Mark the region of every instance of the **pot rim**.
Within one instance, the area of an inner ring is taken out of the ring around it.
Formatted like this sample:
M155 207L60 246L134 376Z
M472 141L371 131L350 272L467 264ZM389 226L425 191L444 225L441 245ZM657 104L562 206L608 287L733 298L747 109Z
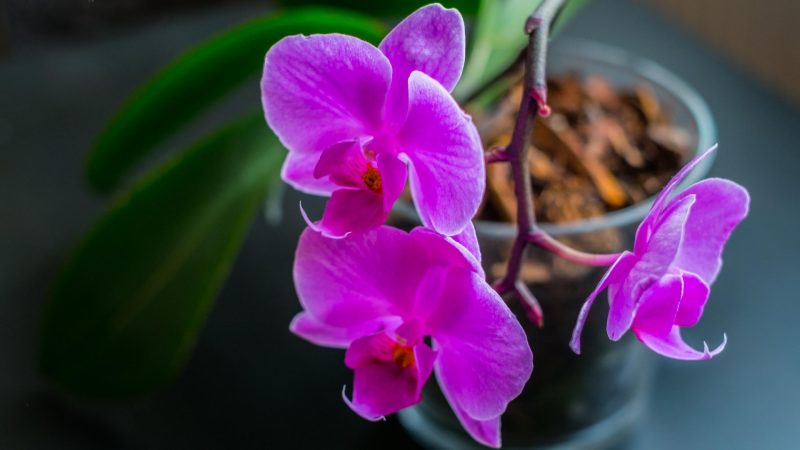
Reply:
M550 51L553 56L563 55L587 60L595 64L611 66L630 71L652 84L672 93L687 108L691 120L697 125L697 145L691 157L697 156L714 144L717 138L716 126L709 107L700 94L678 76L661 65L653 61L613 46L577 38L558 39ZM643 201L616 211L598 217L562 223L540 223L540 228L552 236L562 236L580 234L629 225L641 221L649 211L656 196L652 196ZM512 239L516 234L516 224L482 220L473 220L476 231L480 236ZM676 192L680 192L707 175L714 162L716 151L698 164L677 187ZM414 208L409 202L400 201L395 204L395 211L406 217L414 217L418 222L418 217Z

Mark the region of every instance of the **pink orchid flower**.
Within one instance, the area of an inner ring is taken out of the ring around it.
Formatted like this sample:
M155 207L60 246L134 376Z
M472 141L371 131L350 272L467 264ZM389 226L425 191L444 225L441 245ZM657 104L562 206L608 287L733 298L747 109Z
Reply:
M464 62L465 36L463 20L458 11L435 4L417 10L394 28L377 48L354 37L337 34L285 37L267 52L261 85L263 105L267 122L289 151L282 170L283 180L303 192L330 197L321 221L310 225L329 237L342 237L351 232L370 230L382 224L410 177L411 192L423 224L445 235L454 235L463 230L477 209L484 191L485 180L482 147L474 125L449 94L460 77Z
M532 354L522 327L497 293L486 283L473 227L469 225L462 234L450 238L421 227L408 233L386 226L340 239L330 239L311 229L306 229L298 245L294 268L295 287L304 310L296 316L290 327L294 333L318 345L346 348L345 364L355 371L352 400L343 395L345 402L359 415L369 420L374 420L420 402L422 387L434 371L441 389L462 424L474 439L488 446L500 447L500 417L509 402L521 392L533 369Z
M631 328L637 338L653 351L667 357L685 360L707 360L721 352L725 346L727 338L712 352L704 342L704 351L698 351L686 344L681 335L681 327L691 327L698 323L709 295L710 288L721 268L721 252L734 229L747 215L749 204L749 193L741 186L729 180L712 178L694 184L673 198L669 198L676 185L703 159L716 149L716 145L685 166L665 187L657 197L649 213L637 230L633 252L624 252L609 269L583 305L570 344L573 351L580 354L580 335L592 304L598 294L607 288L610 305L606 334L615 342Z

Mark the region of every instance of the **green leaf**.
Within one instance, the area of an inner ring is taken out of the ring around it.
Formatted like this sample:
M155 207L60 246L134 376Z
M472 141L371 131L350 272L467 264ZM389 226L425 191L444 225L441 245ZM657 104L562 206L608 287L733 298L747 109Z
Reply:
M472 44L462 76L454 91L455 98L466 98L478 88L507 67L514 61L526 44L527 38L523 30L526 19L542 0L481 0L472 38Z
M472 37L472 43L462 77L453 94L458 99L468 98L480 87L502 72L513 63L527 43L527 36L524 32L524 26L527 18L542 0L481 0ZM553 27L554 33L588 0L569 0L564 6Z
M100 192L113 190L136 163L235 88L250 80L255 83L262 69L264 56L269 47L286 35L336 32L354 35L372 42L378 42L385 33L385 27L377 21L355 13L328 9L313 8L293 10L264 17L239 26L210 39L181 56L138 89L127 101L98 138L88 158L86 166L87 176L92 186Z
M40 363L44 373L58 387L78 396L109 399L127 398L149 393L173 379L187 358L199 331L242 243L253 217L271 184L277 177L285 153L258 113L227 127L196 143L183 153L139 182L130 193L117 201L92 229L60 273L45 311Z

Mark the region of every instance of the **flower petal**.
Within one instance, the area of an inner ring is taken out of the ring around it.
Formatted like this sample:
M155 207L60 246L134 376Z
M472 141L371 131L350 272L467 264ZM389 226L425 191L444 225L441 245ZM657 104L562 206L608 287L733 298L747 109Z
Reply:
M446 266L433 264L431 261L426 271L423 280L420 282L413 308L414 317L422 326L422 333L427 336L431 336L432 332L429 326L428 319L437 309L447 287L447 281L451 268Z
M353 340L386 330L395 330L403 324L403 320L398 316L385 316L363 322L357 325L345 328L330 326L318 321L306 312L301 312L295 316L290 325L290 331L302 338L312 343L323 346L335 348L347 348Z
M304 231L298 244L294 266L294 278L297 294L305 311L317 321L333 327L351 328L382 317L396 315L406 317L416 300L416 291L427 269L427 251L405 232L388 227L381 227L367 233L354 234L344 239L330 239L310 229Z
M411 167L411 191L423 224L444 235L453 235L462 231L476 212L482 198L485 186L485 171L481 144L476 130L470 118L462 112L450 95L435 81L421 72L413 72L409 79L409 115L398 136L398 143L408 159Z
M465 248L475 259L479 265L482 260L481 253L475 229L473 224L471 221L464 229L462 232L452 236L452 239Z
M692 195L696 198L686 222L684 239L676 263L681 269L697 274L709 285L713 283L721 267L721 256L724 246L734 229L747 216L749 204L749 195L745 188L731 181L723 179L706 179L691 186L677 197L675 202Z
M421 391L425 382L430 376L433 371L433 369L435 362L438 357L438 352L432 349L422 342L414 347L414 356L417 366L419 380L423 380L418 385L417 395L421 397Z
M405 88L407 76L417 69L439 82L448 92L454 88L464 67L466 40L464 22L457 9L446 9L439 4L431 4L419 9L404 19L384 38L379 47L391 62L394 80L402 76L402 84Z
M716 150L719 145L715 144L703 153L693 159L683 167L676 174L665 186L657 196L647 216L639 226L636 233L635 244L635 252L640 254L641 248L649 239L655 225L658 221L662 211L666 206L672 192L683 179L703 160Z
M637 332L645 332L654 336L663 336L669 334L674 323L683 294L683 278L678 275L668 274L649 287L642 295L637 307L632 327Z
M364 419L372 422L376 422L381 421L386 419L384 415L375 415L370 412L365 410L362 406L354 404L354 402L349 399L346 394L346 386L343 386L342 393L341 392L342 399L349 408L354 412Z
M653 351L663 356L680 360L708 360L717 355L724 350L727 342L727 336L723 334L723 341L715 350L709 350L708 346L704 341L704 351L699 351L692 348L683 340L680 331L680 327L676 325L671 330L669 334L665 336L654 336L644 332L636 332L637 338Z
M477 274L459 270L451 270L447 279L445 288L437 309L427 322L437 349L440 353L436 364L438 381L448 393L454 409L459 408L471 418L479 420L487 420L495 418L502 414L510 401L520 394L533 369L533 356L522 327L498 294Z
M291 151L304 153L319 152L338 142L373 135L380 125L385 97L390 83L392 70L388 59L375 47L354 37L335 34L304 36L298 35L286 37L277 43L267 52L261 84L262 102L267 122L285 146Z
M454 399L447 386L440 381L440 387L443 394L450 405L459 421L471 437L481 444L494 448L501 448L501 436L500 429L501 421L499 416L484 420L475 419L469 416L458 404ZM439 378L438 369L434 369L437 370L437 378Z
M627 251L622 253L601 279L597 286L587 298L580 311L577 320L570 342L570 348L577 354L581 354L581 348L580 337L588 316L590 310L596 297L604 290L611 285L622 283L628 276L631 269L637 261L637 257L632 253ZM612 320L609 314L609 322Z
M314 176L314 170L320 155L294 152L289 152L282 166L281 178L286 182L299 191L314 195L328 196L335 190L339 188L336 184L327 178L320 179Z
M701 317L710 292L708 285L698 276L694 274L686 272L682 274L684 288L675 320L675 324L683 327L690 327L696 325Z
M642 294L650 285L663 277L669 271L678 255L684 235L684 228L695 197L690 195L671 203L661 216L648 242L640 254L638 260L621 286L614 286L610 293L610 309L607 330L609 337L613 340L618 340L630 327L633 321L633 315Z
M351 340L348 336L348 330L344 328L332 327L318 321L305 312L301 312L294 317L290 325L290 331L299 336L317 345L336 348L346 348L350 344Z
M435 352L422 342L413 346L413 359L404 360L402 365L396 361L395 355L400 344L385 332L381 332L354 340L346 352L346 365L355 371L353 393L353 399L347 403L357 414L370 420L375 420L421 401L421 390L431 373L436 356ZM407 350L401 349L401 353Z
M405 115L408 102L408 76L415 70L425 73L437 81L448 91L452 91L461 75L465 58L465 45L466 41L464 23L460 13L455 9L446 9L438 4L432 4L419 9L400 22L384 39L379 47L392 64L392 82L387 102L387 116L401 122Z
M411 231L411 235L428 251L432 260L449 267L460 267L465 269L482 275L483 271L479 257L477 258L472 251L451 237L443 236L428 228L422 227L418 227ZM474 228L471 221L462 233L458 235L470 245L469 238L464 236L464 234L469 234L471 229L474 236ZM477 247L477 242L473 244Z
M328 201L322 219L316 226L328 237L337 238L344 237L353 232L365 232L380 226L384 223L388 215L383 210L383 197L365 189L341 189L334 192Z
M396 156L383 153L377 155L377 166L382 180L383 208L384 212L388 214L395 202L401 194L405 186L408 173L407 165L403 161L399 160Z
M657 223L642 255L642 269L646 268L649 273L663 275L675 261L680 250L685 234L685 227L692 207L696 200L695 196L689 195L672 202L662 215Z

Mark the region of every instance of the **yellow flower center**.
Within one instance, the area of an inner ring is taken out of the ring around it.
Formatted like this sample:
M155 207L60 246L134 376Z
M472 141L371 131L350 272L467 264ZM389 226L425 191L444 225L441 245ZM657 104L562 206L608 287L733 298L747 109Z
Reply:
M380 173L372 164L368 164L365 172L362 177L365 185L371 190L376 193L382 193L382 181Z

